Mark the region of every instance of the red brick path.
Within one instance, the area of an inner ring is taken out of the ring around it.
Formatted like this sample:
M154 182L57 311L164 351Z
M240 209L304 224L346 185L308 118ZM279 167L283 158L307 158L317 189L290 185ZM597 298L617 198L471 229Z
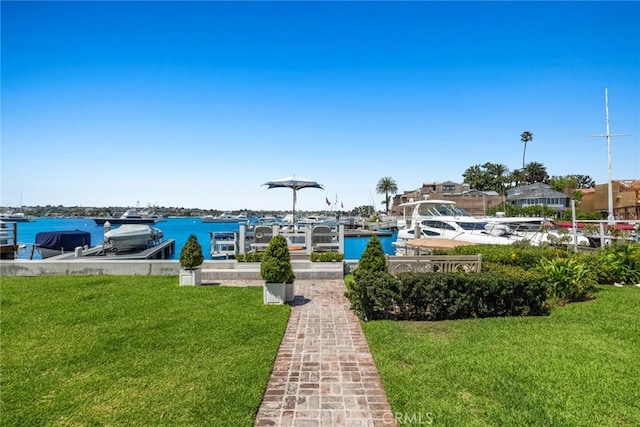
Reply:
M349 303L344 296L345 288L342 280L312 281L314 280L296 281L295 298L291 314L263 400L257 415L255 426L307 426L392 427L396 426L387 398L359 321L349 308Z

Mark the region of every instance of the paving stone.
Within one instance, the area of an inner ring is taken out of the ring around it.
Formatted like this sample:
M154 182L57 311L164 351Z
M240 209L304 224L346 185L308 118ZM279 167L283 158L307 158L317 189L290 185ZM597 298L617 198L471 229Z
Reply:
M314 280L296 281L296 297L292 305L291 313L262 403L257 414L255 426L301 426L396 427L395 421L359 321L350 309L348 300L344 296L345 288L342 280L315 281Z

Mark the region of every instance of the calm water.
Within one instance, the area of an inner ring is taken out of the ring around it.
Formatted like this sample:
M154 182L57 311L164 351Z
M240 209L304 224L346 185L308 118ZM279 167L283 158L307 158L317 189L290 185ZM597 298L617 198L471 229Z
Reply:
M43 231L81 230L91 232L91 246L100 245L103 241L104 227L97 225L91 218L38 218L35 222L18 223L18 243L27 245L27 249L20 252L18 257L24 259L29 258L36 234ZM180 251L190 234L195 234L203 249L204 259L210 259L209 250L209 232L238 231L238 224L230 223L204 223L198 218L169 218L154 225L163 231L165 239L175 239L176 249L173 259L177 259ZM347 237L345 241L345 259L359 259L366 247L370 237ZM380 238L384 251L391 256L394 252L392 244L396 237L395 232L393 236L381 236ZM39 258L37 251L34 259Z

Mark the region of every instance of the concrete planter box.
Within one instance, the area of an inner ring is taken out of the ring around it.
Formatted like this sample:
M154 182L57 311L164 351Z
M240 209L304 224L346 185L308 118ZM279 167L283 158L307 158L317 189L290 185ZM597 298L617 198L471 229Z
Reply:
M190 270L184 269L180 269L180 274L179 272L180 278L180 286L196 286L201 285L202 281L202 270L198 268Z
M291 302L294 300L295 296L295 290L294 283L289 283L285 285L285 301L287 302Z
M263 300L264 304L275 304L282 305L286 300L286 283L277 283L265 282L263 289Z

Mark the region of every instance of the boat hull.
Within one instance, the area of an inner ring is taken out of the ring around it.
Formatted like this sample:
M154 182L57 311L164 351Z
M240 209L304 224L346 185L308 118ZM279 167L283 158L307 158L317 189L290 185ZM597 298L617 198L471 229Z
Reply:
M110 243L117 252L128 252L147 249L156 242L163 238L163 234L159 229L143 224L139 225L129 224L125 224L118 228L109 231L104 234L105 242Z
M91 244L91 233L79 230L68 230L66 231L61 231L41 232L36 234L35 247L40 253L42 258L44 259L63 254L69 252L73 252L78 247L83 247L88 248Z

